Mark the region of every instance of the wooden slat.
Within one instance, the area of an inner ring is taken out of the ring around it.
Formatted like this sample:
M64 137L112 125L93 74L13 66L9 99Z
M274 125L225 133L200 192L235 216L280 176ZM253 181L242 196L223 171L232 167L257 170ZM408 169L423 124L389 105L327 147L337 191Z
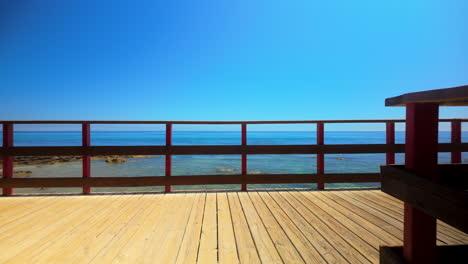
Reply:
M393 211L396 218L397 217L403 217L403 212L402 208L399 208L395 206L390 206L383 202L379 201L378 197L373 196L372 193L363 196L358 192L352 192L353 197L355 197L361 201L374 207L375 208L379 208L383 211ZM452 231L443 226L438 226L437 229L439 231L437 234L437 239L446 243L462 243L462 241L456 239L451 235ZM396 244L394 243L386 243L389 244Z
M284 120L256 121L158 121L126 120L87 120L0 120L0 123L27 124L81 124L85 123L94 124L169 124L216 124L220 125L225 124L240 124L244 123L249 124L289 124L312 123L374 123L397 122L405 122L405 119L342 119L340 120ZM440 119L439 122L449 122L455 120L467 121L468 119Z
M163 194L159 195L150 195L142 198L150 200L150 205L148 205L149 210L145 211L148 212L139 220L141 224L136 224L134 227L138 229L131 238L128 239L126 243L118 253L112 261L116 263L127 263L136 262L137 257L140 257L146 240L147 234L151 232L154 227L154 223L158 222L163 217L160 210L164 205L166 201L166 196ZM75 259L74 263L84 263L78 256ZM92 255L91 252L88 252L89 255Z
M127 187L150 186L177 185L231 184L250 183L254 184L271 183L310 183L323 182L330 183L353 182L376 182L380 181L380 175L375 173L351 173L349 174L325 174L321 175L311 174L254 174L245 176L244 178L240 175L211 175L179 176L167 177L159 176L137 177L105 177L83 178L66 178L62 177L48 178L16 178L0 179L0 187L28 188L41 187L81 187L85 186L96 187Z
M436 103L443 106L464 106L468 105L468 85L463 85L465 86L461 86L450 88L440 89L417 92L404 94L396 97L388 98L385 101L385 106L404 106L410 103Z
M239 258L237 253L237 249L233 226L232 219L231 211L229 207L228 199L226 193L217 193L217 197L218 229L218 259L219 263L239 263Z
M382 186L382 191L410 204L415 207L465 232L468 232L468 195L465 191L461 191L451 187L437 184L400 168L389 166L382 166L383 179Z
M364 239L345 226L347 225L339 220L336 216L328 214L326 211L317 204L317 200L311 193L307 192L299 192L304 196L303 203L316 213L318 217L319 217L331 227L336 230L338 234L344 238L357 250L368 259L372 262L376 261L378 258L378 254L377 249L372 246Z
M274 244L270 238L267 230L263 224L261 219L258 214L250 199L249 195L246 193L240 193L238 195L247 221L249 226L250 231L255 242L258 253L261 259L262 263L282 263L282 260Z
M320 234L328 240L330 244L334 246L340 254L346 258L350 263L370 263L370 261L365 257L349 243L346 239L339 235L337 229L329 225L326 220L322 218L318 215L316 215L316 210L312 209L307 205L305 197L296 192L286 193L282 193L285 199L293 206L294 206L303 217L305 219L320 232Z
M239 259L240 263L261 263L258 253L247 222L241 206L240 202L236 193L227 193L228 197L228 200L231 212L233 227L235 236Z
M188 221L183 239L179 247L175 246L174 248L178 249L176 263L195 263L197 259L203 220L204 210L206 198L206 193L198 193L196 200Z
M102 250L102 245L106 243L106 248L112 249L105 252L112 252L107 259L112 260L125 242L124 238L130 237L136 232L138 225L134 225L145 219L143 218L152 208L151 204L157 204L156 199L139 195L134 197L130 197L129 206L112 215L107 214L105 220L98 218L95 222L91 222L86 225L82 224L68 236L66 236L57 243L49 248L55 248L55 252L61 252L60 257L53 254L49 255L45 254L38 261L45 261L63 263L73 263L78 257L81 258L81 263L89 261L98 253ZM126 232L118 232L125 228ZM94 236L89 234L95 234Z
M192 263L196 262L201 239L206 243L217 244L217 262L224 263L260 263L260 259L267 260L277 251L283 263L300 263L307 254L319 254L322 259L307 262L320 263L362 263L377 262L378 258L367 259L362 255L370 248L374 250L382 243L401 244L402 215L398 213L401 202L379 191L353 191L332 190L328 191L308 191L210 192L218 201L209 205L212 209L204 210L206 193L202 192L149 193L137 194L9 197L0 198L0 218L9 221L0 221L0 263L9 263ZM205 223L204 231L219 233L210 240L201 236L204 214L211 214L212 224ZM454 238L447 243L454 244L468 239L468 235L460 231L449 233ZM447 231L448 227L444 230L438 230L439 235ZM382 242L377 241L371 237L378 237ZM364 239L366 243L356 243Z
M344 257L330 244L326 238L322 236L314 226L309 224L302 216L284 197L285 192L268 192L275 201L284 211L288 216L293 223L304 235L313 246L319 253L327 263L348 263Z
M115 206L122 206L129 203L121 203L130 197L123 197L116 195L112 195L107 197L90 197L86 199L76 199L74 203L67 203L66 207L73 209L73 213L66 214L63 218L58 212L59 220L55 222L53 217L49 217L43 213L50 211L54 214L54 211L49 209L55 208L52 203L48 205L49 210L42 210L43 215L35 217L43 220L38 223L42 224L34 224L34 228L29 227L24 229L32 233L22 231L20 234L26 235L26 238L15 244L15 248L10 248L7 255L6 253L0 255L6 259L13 258L15 263L23 263L32 262L36 263L37 257L48 249L52 245L64 237L69 237L70 233L76 228L87 226L88 221L99 219L109 213ZM56 200L61 201L60 197L54 197ZM99 205L96 205L96 201L100 201Z
M158 246L159 253L155 255L154 259L159 259L161 263L175 263L184 234L187 226L194 203L196 200L196 193L187 193L185 203L180 205L177 210L178 214L171 222L170 227L165 229L165 233L164 237L161 237L160 242ZM215 237L215 245L217 241ZM214 227L216 231L216 224Z
M216 193L208 193L206 199L203 221L201 237L200 238L200 243L198 253L197 263L217 263L217 209L216 211L217 203Z
M399 243L398 239L393 239L385 232L381 229L364 220L357 218L355 218L353 213L347 214L322 200L322 195L312 192L310 194L315 198L314 202L330 215L341 222L345 226L371 245L378 249L377 245L381 243L392 244Z
M315 248L289 218L286 214L270 195L265 194L260 196L260 197L268 208L276 220L287 235L306 263L315 263L324 262L324 260ZM254 193L252 196L259 195Z
M385 153L389 152L400 153L404 153L404 144L394 144L390 145L382 144L330 144L326 145L216 145L210 146L206 145L196 146L73 146L51 147L47 146L35 147L0 147L0 155L7 156L83 156L90 155L94 156L105 155L230 155L253 154L348 154L371 153ZM439 152L464 152L468 151L468 143L440 143L438 148Z

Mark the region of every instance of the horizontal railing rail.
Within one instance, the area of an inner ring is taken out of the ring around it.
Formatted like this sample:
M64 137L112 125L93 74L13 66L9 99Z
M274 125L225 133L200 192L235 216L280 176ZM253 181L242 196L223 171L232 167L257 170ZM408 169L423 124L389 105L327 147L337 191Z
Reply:
M42 147L8 147L0 148L0 156L77 156L90 155L94 156L101 155L235 155L250 154L248 155L263 154L345 154L386 153L390 152L399 153L404 153L404 144L396 144L392 145L380 144L346 144L334 145L329 144L325 145L249 145L245 146L229 145L204 145L176 146L96 146L82 147L78 146ZM439 152L464 152L468 151L468 143L440 143L438 148Z
M401 123L406 121L401 119L383 119L381 120L307 120L285 121L56 121L52 120L44 121L0 121L3 126L3 144L0 150L0 154L3 158L3 177L0 181L4 196L13 194L13 188L60 187L83 187L83 193L91 193L91 187L125 187L148 186L165 186L165 191L169 193L171 185L239 184L241 184L243 190L247 190L247 184L302 183L317 183L318 189L323 189L325 183L368 182L380 182L380 173L345 173L335 174L325 173L324 154L386 153L386 164L393 164L395 160L395 153L404 153L405 144L395 144L395 123ZM91 124L164 124L166 128L166 144L162 146L91 146ZM100 155L165 155L165 176L129 177L91 177L91 164L90 157ZM83 156L83 178L60 177L40 178L13 178L13 156ZM82 146L25 146L17 147L13 145L13 134L14 124L82 124ZM304 145L247 145L247 124L317 124L316 144ZM240 145L172 145L172 127L175 124L241 124L241 140ZM172 176L172 155L241 155L241 174L233 175L208 175ZM247 167L247 155L257 155L260 154L317 154L316 165L317 173L311 174L248 174ZM386 144L324 144L324 126L328 123L386 123ZM461 163L461 152L468 152L468 143L461 143L461 122L468 122L468 119L440 119L439 122L451 122L451 143L439 143L439 152L451 152L451 163Z
M126 121L118 120L114 121L110 120L4 120L0 120L0 123L5 124L76 124L149 124L209 124L213 125L218 124L220 125L225 124L306 124L329 123L385 123L390 122L397 123L401 123L405 122L405 119L356 119L348 120L345 119L341 120L294 120L286 121L282 120L258 121ZM468 118L453 118L451 119L439 119L439 122L451 122L455 121L468 122Z

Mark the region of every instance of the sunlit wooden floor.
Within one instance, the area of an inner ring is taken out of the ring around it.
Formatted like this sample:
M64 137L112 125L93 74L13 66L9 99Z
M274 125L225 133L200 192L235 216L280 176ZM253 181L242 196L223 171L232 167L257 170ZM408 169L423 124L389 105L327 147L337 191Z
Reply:
M196 263L261 263L378 263L378 248L380 244L402 244L402 203L378 191L354 191L267 191L152 194L129 194L70 196L0 197L0 263ZM438 229L438 244L457 244L468 243L468 235L439 222Z

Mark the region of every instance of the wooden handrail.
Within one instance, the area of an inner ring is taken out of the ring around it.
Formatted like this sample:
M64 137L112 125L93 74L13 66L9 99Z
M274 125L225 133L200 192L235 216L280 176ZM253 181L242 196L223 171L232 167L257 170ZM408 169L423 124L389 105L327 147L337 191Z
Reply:
M372 173L359 173L325 174L324 154L387 153L387 164L393 163L395 153L404 153L405 144L394 144L395 123L406 121L402 119L382 119L380 120L306 120L284 121L75 121L59 121L55 120L35 121L0 121L3 125L3 137L4 143L0 150L0 156L3 156L3 179L0 179L0 186L3 190L3 195L11 195L14 188L41 187L83 187L83 194L91 193L91 187L142 186L165 186L165 192L171 191L171 185L222 184L242 184L242 190L247 190L247 184L268 183L317 183L319 189L323 189L325 183L362 182L380 182L380 174ZM166 155L165 177L120 177L91 178L90 157L98 155ZM91 124L166 124L166 144L162 146L90 146ZM17 179L13 178L13 156L83 156L83 178L27 178ZM83 146L37 146L17 147L13 146L13 124L82 124ZM299 124L301 123L317 124L317 144L312 145L247 145L247 124ZM173 124L241 124L241 140L240 145L213 145L191 146L172 145ZM172 176L172 155L241 155L241 175L214 175ZM317 174L269 174L253 175L247 173L247 155L256 155L259 154L317 154ZM386 144L324 144L324 126L328 123L386 123ZM459 161L460 152L468 152L468 143L461 143L461 122L468 122L468 119L440 119L439 122L452 122L452 143L442 143L438 145L438 152L452 152L452 162Z
M0 147L0 156L80 156L89 155L93 156L106 155L237 155L268 154L353 154L376 153L404 153L404 144L347 144L333 145L329 144L327 145L248 145L244 146L240 145L192 145L184 146L180 145L166 146L62 146L58 147L48 146L20 147ZM468 152L468 143L439 143L439 152Z
M2 124L8 123L15 124L81 124L85 123L92 124L211 124L215 125L228 124L305 124L328 123L381 123L392 122L401 123L405 122L405 119L352 119L348 120L301 120L279 121L135 121L89 120L0 120ZM454 118L452 119L439 119L439 122L450 122L455 121L468 122L468 118Z

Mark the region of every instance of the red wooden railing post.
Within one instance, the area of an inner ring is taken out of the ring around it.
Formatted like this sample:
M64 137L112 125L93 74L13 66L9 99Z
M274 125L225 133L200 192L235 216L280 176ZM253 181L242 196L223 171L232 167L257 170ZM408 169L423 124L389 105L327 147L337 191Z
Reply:
M170 177L171 176L172 168L172 157L170 154L166 154L165 157L165 175L166 177ZM171 123L167 123L166 126L166 146L171 146L172 144L172 125ZM171 192L171 185L165 185L165 192Z
M318 123L317 124L317 145L324 145L324 123L320 122ZM317 159L317 174L319 175L324 174L324 154L322 153L318 153L317 156L316 161ZM317 189L322 190L324 189L324 183L318 183L317 185Z
M406 133L405 156L406 169L420 176L435 180L437 176L438 130L438 104L430 103L411 103L406 105ZM436 258L436 219L422 211L406 203L404 205L404 232L403 243L404 241L403 253L405 260L409 263L434 263Z
M3 126L3 147L12 147L13 145L13 128L14 128L12 123L4 123ZM12 156L3 156L3 178L12 178L13 176L14 157ZM4 196L13 195L14 191L13 188L3 188L3 194Z
M391 145L395 144L395 123L393 122L386 122L386 143L387 145ZM394 164L395 162L395 153L393 152L387 152L386 155L386 164Z
M456 120L451 122L451 143L461 143L461 122L460 120ZM461 152L451 152L451 163L461 163Z
M91 177L91 156L89 155L84 155L82 158L82 176L83 178L87 178ZM83 123L82 126L82 146L90 146L90 124L88 123ZM83 194L90 194L91 192L91 187L87 186L86 186L84 187L83 188Z
M242 167L241 171L244 182L245 182L247 174L247 154L242 154L242 162L241 167ZM247 144L247 125L246 123L242 123L241 126L242 135L241 142L242 146L246 146ZM242 183L241 186L241 190L243 191L247 191L247 185L246 183Z

